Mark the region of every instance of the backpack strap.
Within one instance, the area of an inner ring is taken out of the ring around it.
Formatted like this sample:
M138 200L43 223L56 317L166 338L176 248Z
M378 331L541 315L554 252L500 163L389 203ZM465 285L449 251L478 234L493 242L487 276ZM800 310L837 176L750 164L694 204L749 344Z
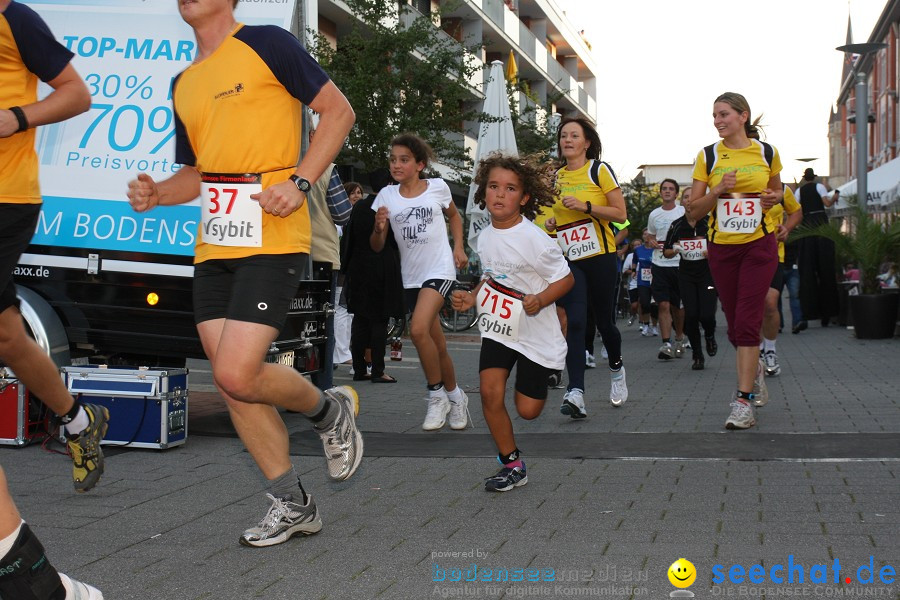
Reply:
M711 173L717 158L715 150L716 143L715 143L705 147L704 148L706 171L708 177Z
M601 162L591 159L591 164L589 170L589 176L591 181L593 182L595 186L600 187L599 172L601 166Z
M761 141L757 140L762 145L763 149L763 155L767 165L771 168L774 157L774 149L771 145L766 142Z

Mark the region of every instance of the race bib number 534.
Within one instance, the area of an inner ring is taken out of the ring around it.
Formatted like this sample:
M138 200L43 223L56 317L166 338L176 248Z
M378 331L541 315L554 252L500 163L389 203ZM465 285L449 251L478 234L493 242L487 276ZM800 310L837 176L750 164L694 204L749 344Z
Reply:
M496 338L512 341L518 341L519 320L523 311L523 303L524 293L502 285L491 279L487 279L479 291L476 303L479 328L482 333L489 334Z
M759 226L763 215L760 199L760 194L723 194L718 198L716 211L717 227L718 231L723 232L743 234L753 234Z
M259 204L249 196L262 191L261 178L260 174L210 174L204 173L201 182L202 220L202 238L205 243L221 246L262 247L262 211Z

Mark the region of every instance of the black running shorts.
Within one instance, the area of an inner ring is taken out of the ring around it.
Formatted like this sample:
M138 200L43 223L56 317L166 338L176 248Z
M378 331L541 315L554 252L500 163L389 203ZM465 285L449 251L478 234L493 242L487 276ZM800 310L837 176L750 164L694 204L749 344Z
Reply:
M217 259L205 261L196 265L193 282L193 299L196 324L213 319L225 319L269 325L280 331L285 323L291 299L295 297L301 280L305 278L308 262L308 255L304 253L261 255L235 259Z
M546 400L548 393L548 381L551 374L560 374L559 370L551 369L538 364L516 351L492 339L483 337L479 362L479 371L491 368L499 368L504 369L511 373L513 366L519 364L516 371L515 390L528 397L540 400Z

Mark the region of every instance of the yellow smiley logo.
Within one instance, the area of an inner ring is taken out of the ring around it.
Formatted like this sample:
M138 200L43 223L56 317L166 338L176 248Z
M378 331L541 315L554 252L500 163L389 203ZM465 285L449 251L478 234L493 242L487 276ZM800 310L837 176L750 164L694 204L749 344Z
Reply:
M696 578L697 573L693 564L684 558L678 558L669 568L667 573L670 583L677 588L686 588L692 585Z

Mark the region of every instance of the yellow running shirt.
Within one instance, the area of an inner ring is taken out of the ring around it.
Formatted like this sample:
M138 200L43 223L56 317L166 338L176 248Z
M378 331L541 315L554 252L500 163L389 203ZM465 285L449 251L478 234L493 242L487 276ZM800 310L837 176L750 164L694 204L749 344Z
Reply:
M783 187L784 190L783 203L775 205L766 213L766 217L769 222L768 227L770 231L776 232L776 226L783 224L784 214L795 214L801 207L797 201L793 192L786 183ZM783 263L785 254L784 246L784 242L778 242L778 253L779 263Z
M556 219L557 240L565 256L570 260L579 260L593 256L616 252L615 237L615 230L609 221L588 215L583 212L568 209L562 204L562 199L567 196L572 196L583 202L589 202L594 206L609 206L605 195L620 187L611 168L604 162L588 160L584 166L571 172L564 167L557 171L557 182L559 194L553 207L553 215ZM593 183L590 172L591 166L595 165L599 187Z
M299 159L302 130L302 104L312 101L329 78L303 48L295 37L279 26L239 26L209 57L185 69L173 83L173 99L176 116L176 162L194 167L202 173L223 174L261 174L262 189L286 180L294 172ZM203 242L202 223L197 237L196 264L210 259L239 258L260 254L309 253L311 234L308 202L300 208L285 219L262 212L262 238L260 247L218 245Z
M770 166L765 157L763 145L758 140L750 139L750 145L746 148L736 150L726 147L721 140L714 145L714 152L716 159L708 175L704 149L698 153L694 166L693 179L705 182L710 190L720 183L725 174L732 171L737 171L737 182L731 194L760 194L767 186L770 179L781 172L782 166L777 148L772 147L773 154ZM719 230L718 207L714 207L709 216L708 239L719 244L742 244L756 240L773 231L766 219L750 213L760 209L758 201L750 205L748 215L759 219L759 224L753 231L746 233L736 233ZM725 199L720 197L719 206Z

